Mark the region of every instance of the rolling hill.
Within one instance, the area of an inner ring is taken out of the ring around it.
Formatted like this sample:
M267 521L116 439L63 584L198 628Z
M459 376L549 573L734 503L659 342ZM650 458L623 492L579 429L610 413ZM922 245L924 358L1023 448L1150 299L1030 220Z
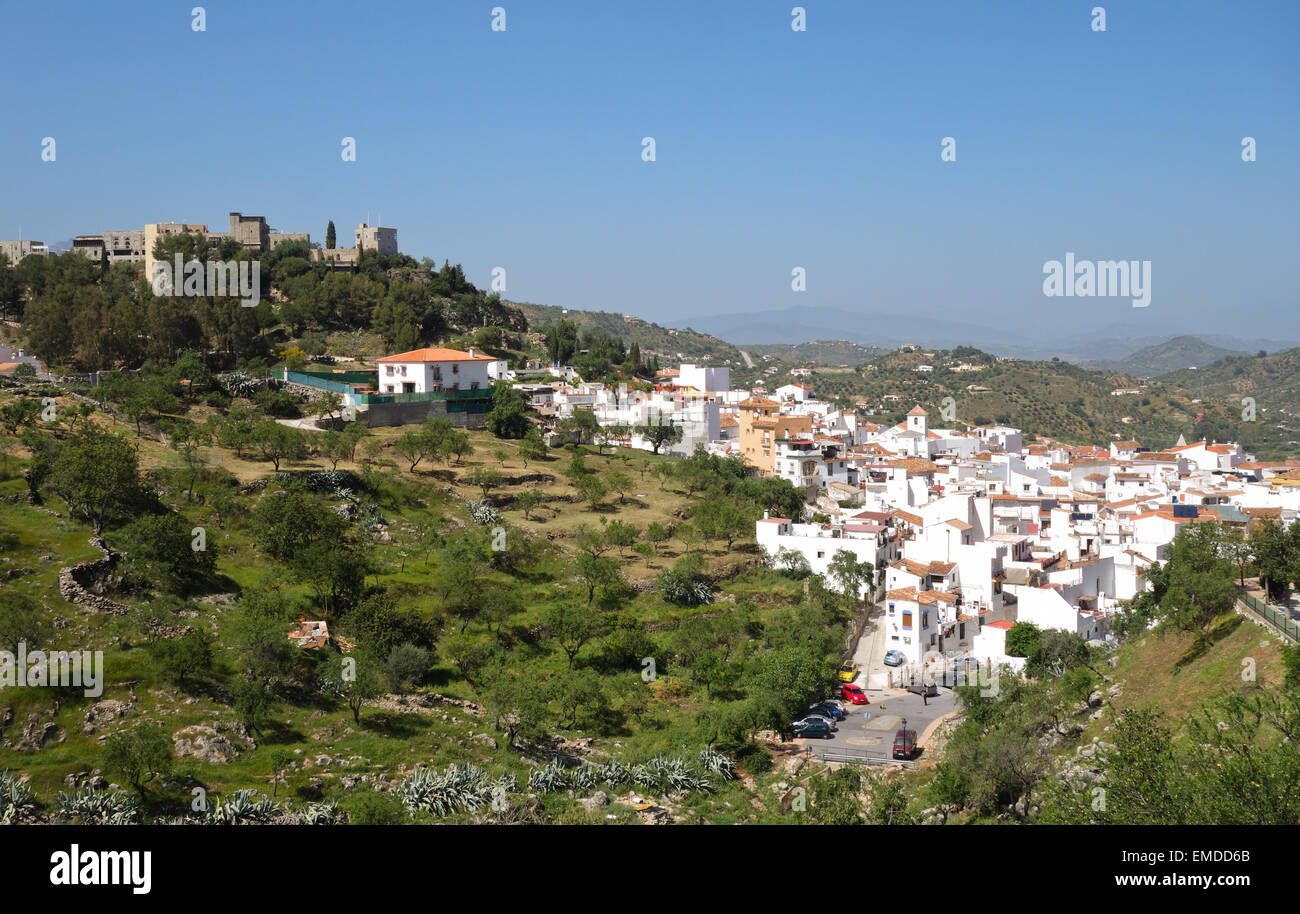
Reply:
M644 354L657 354L663 364L694 361L731 367L734 386L748 386L761 379L770 389L793 380L790 368L813 367L810 382L819 396L839 401L845 408L860 404L880 419L895 421L916 403L939 415L943 397L954 397L958 420L975 424L998 422L1022 428L1029 436L1042 435L1073 444L1104 444L1115 438L1134 438L1153 450L1171 446L1179 435L1241 441L1248 450L1267 460L1300 454L1300 347L1258 358L1189 336L1151 343L1124 358L1079 365L1063 356L1050 359L1020 359L993 355L967 344L936 350L882 350L842 338L802 343L764 343L741 347L696 330L669 328L629 315L516 303L535 330L561 318L574 321L580 328L602 329L639 344ZM1258 421L1243 421L1241 398L1253 395L1259 408ZM758 367L746 368L742 347ZM953 370L964 363L980 370ZM1114 394L1115 390L1137 390L1135 394ZM929 372L917 370L923 363L932 365Z
M1117 371L1139 377L1152 377L1191 367L1205 366L1224 358L1246 356L1245 352L1214 346L1194 336L1180 336L1158 344L1144 347L1123 358L1087 360L1081 363L1082 367L1105 371Z

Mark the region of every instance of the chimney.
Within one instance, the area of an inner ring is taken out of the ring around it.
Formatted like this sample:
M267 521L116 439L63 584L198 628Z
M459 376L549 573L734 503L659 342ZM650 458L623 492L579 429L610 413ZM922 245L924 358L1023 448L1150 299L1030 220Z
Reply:
M468 355L472 360L475 356L475 351L472 347L468 349Z

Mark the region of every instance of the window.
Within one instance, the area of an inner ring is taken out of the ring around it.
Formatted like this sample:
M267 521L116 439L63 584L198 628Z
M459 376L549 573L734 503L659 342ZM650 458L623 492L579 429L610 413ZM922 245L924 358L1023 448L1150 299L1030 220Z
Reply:
M819 559L824 558L824 552L822 551L818 551L817 554L817 558Z
M929 611L925 609L922 613L922 619L921 628L929 628Z
M912 627L912 617L913 613L909 610L905 610L902 614L902 628L910 630Z

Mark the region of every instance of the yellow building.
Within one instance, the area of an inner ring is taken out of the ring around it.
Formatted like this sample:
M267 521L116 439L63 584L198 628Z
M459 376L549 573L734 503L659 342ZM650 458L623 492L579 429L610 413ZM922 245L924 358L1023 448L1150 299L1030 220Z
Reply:
M778 401L759 397L752 397L739 403L738 435L740 454L747 464L754 467L762 476L772 476L775 466L775 440L812 433L812 417L808 415L781 414Z

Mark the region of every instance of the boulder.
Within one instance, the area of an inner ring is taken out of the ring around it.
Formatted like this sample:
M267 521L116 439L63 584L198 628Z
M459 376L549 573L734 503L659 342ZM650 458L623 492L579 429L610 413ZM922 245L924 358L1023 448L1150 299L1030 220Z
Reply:
M577 801L580 806L589 811L593 812L609 804L609 799L607 794L603 791L598 791L590 797L581 799Z
M88 735L96 732L107 725L123 718L131 711L132 707L130 703L109 699L98 701L88 709L83 720L82 732Z
M174 750L177 756L194 758L212 764L228 764L240 755L243 751L255 748L253 741L240 732L241 728L218 724L216 726L194 725L180 729L173 736Z

